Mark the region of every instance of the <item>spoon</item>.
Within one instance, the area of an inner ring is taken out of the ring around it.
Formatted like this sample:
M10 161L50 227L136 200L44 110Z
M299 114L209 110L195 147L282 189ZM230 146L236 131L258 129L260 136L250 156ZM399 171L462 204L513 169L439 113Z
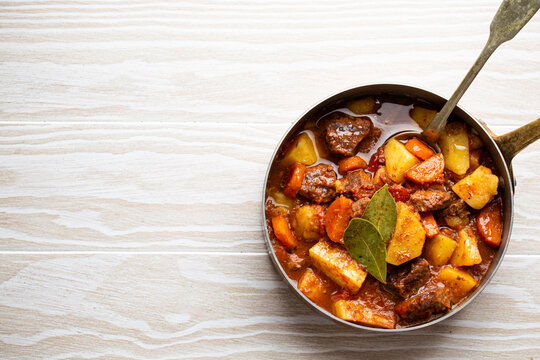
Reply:
M479 56L456 90L440 111L434 117L422 133L415 131L407 131L396 134L387 140L387 143L391 138L402 139L406 139L414 136L422 138L432 145L436 146L436 142L445 126L450 115L460 99L484 65L493 52L503 43L512 39L534 15L540 7L540 0L503 0L490 25L490 34L486 44Z

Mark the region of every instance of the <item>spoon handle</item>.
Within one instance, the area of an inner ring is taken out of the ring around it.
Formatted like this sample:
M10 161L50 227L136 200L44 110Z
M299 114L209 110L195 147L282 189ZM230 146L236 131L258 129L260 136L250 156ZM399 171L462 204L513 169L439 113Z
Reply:
M435 116L423 132L423 136L431 143L435 143L439 137L441 132L445 128L448 118L461 98L472 82L496 48L491 46L488 42L475 62L467 74L453 94L443 107Z
M456 105L484 65L494 51L503 43L513 38L533 16L537 12L540 7L540 0L504 0L491 22L489 39L479 56L454 93L441 110L436 115L423 132L424 137L430 142L435 143L446 124L449 117Z

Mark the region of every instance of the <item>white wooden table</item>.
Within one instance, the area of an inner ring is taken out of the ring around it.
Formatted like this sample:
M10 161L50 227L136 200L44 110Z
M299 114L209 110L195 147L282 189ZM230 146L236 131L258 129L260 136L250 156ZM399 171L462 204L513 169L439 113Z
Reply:
M154 359L232 358L236 359L419 358L540 358L540 242L538 234L540 219L540 142L531 146L513 161L517 178L515 227L505 260L490 286L467 308L449 320L422 330L389 336L343 328L311 311L286 288L265 254L260 215L262 184L268 162L276 143L290 124L314 103L340 90L362 84L387 82L412 84L449 96L473 62L487 37L488 26L500 0L415 1L383 0L375 2L344 0L146 1L142 0L94 1L27 1L0 2L0 358L19 359L123 358ZM540 116L540 18L538 14L513 41L500 47L459 104L501 134Z

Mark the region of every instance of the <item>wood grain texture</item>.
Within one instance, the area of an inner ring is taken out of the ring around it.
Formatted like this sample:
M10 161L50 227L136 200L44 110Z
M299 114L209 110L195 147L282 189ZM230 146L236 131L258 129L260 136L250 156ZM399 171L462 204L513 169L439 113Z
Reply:
M61 2L35 1L3 2L0 6L0 79L0 115L4 120L171 121L209 121L250 123L290 122L314 103L342 89L369 83L406 83L429 89L448 97L472 64L487 38L490 21L499 4L500 0L458 1L418 1L384 0L376 2L343 0L291 1L160 1L130 1L87 1ZM540 83L540 18L536 16L512 42L503 45L489 61L460 103L474 114L492 124L507 121L524 121L538 118L538 90Z
M370 83L403 83L424 87L448 98L473 62L487 38L489 23L501 0L414 1L384 0L373 2L345 0L285 1L242 0L176 1L115 0L71 1L20 0L0 2L0 359L203 359L207 358L256 359L520 358L540 358L540 295L536 281L540 266L539 238L540 202L537 180L540 175L540 144L533 144L513 161L517 183L514 229L507 255L493 282L467 309L441 324L423 330L392 336L350 330L335 324L310 310L285 287L265 254L260 215L263 178L273 150L288 126L316 102L343 89ZM540 18L538 14L514 40L497 50L459 104L501 134L538 117L540 110Z
M334 323L311 310L295 297L277 275L265 254L243 255L227 253L201 256L184 254L170 255L134 254L42 255L0 255L0 313L3 320L0 324L0 342L4 359L32 359L36 356L53 359L76 358L190 359L197 358L272 359L357 358L361 356L378 359L400 358L462 358L491 359L495 357L513 359L540 356L540 291L537 286L528 286L524 279L530 278L530 269L540 267L540 256L508 256L491 284L472 304L450 319L426 329L395 335L388 335L350 329ZM499 308L501 303L505 304L504 312Z

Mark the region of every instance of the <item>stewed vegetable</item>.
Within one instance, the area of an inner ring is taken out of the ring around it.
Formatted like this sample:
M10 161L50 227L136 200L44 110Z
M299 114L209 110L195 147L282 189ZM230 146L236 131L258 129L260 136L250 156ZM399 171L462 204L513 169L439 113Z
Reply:
M464 123L451 119L439 139L440 153L418 138L383 141L400 129L424 128L436 113L431 105L420 100L386 95L376 95L353 100L336 106L321 117L310 119L290 140L283 144L271 167L266 192L266 224L275 253L287 275L297 283L299 290L314 303L344 320L375 327L390 328L407 327L439 317L466 299L484 278L501 242L504 213L497 171L480 138Z

